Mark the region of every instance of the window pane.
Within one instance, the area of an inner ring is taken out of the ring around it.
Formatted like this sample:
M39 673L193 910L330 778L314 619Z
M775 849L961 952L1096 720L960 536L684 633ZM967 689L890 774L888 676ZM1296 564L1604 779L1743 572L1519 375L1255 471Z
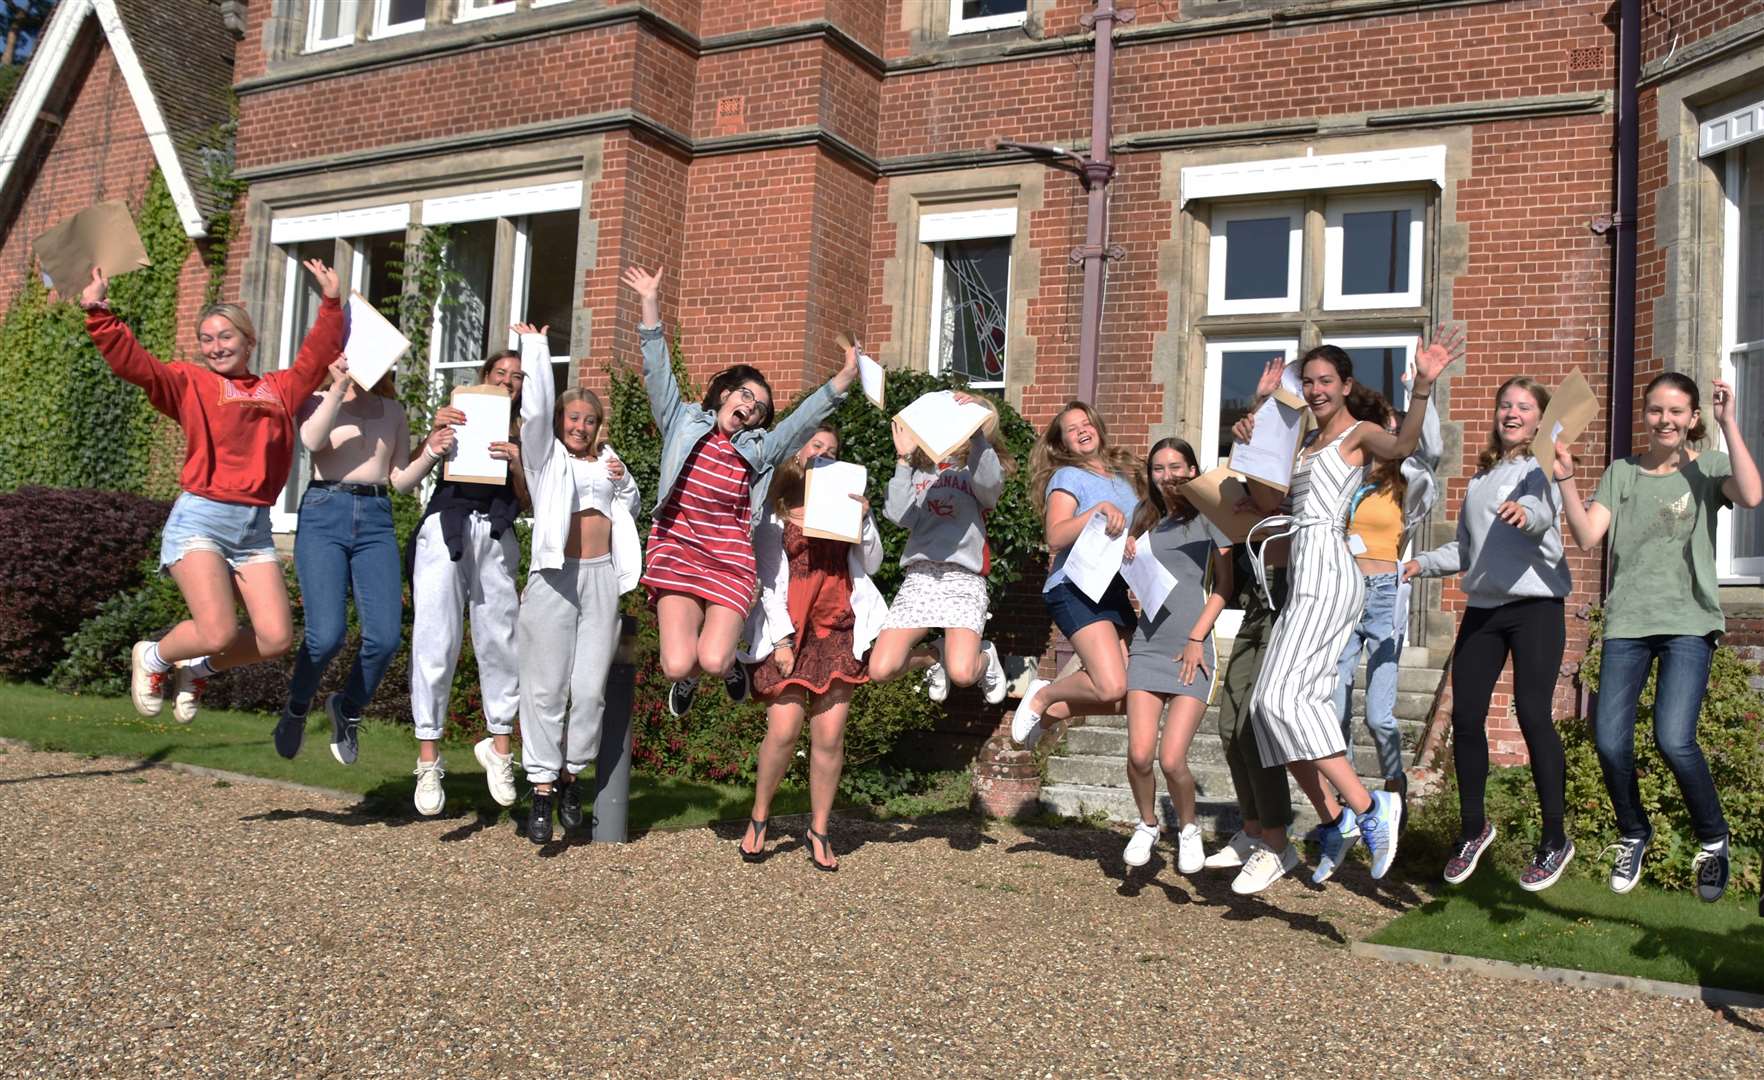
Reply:
M371 302L392 321L398 322L398 299L402 290L402 264L404 244L403 234L393 232L360 238L354 242L363 259L363 278L355 287Z
M938 324L941 328L938 369L961 375L976 383L996 383L1004 381L1010 263L1011 237L965 240L940 244L943 262L942 307Z
M283 250L294 260L287 271L296 278L291 310L283 322L286 328L285 349L279 366L290 366L306 333L316 320L322 292L312 276L299 264L310 259L318 259L328 265L336 258L336 244L332 239L307 241L283 246Z
M424 19L428 0L383 0L387 7L386 25L395 25Z
M1262 371L1268 360L1277 356L1284 358L1284 354L1264 349L1225 349L1219 354L1220 374L1220 398L1218 406L1218 443L1216 461L1222 463L1229 457L1233 440L1231 430L1238 420L1248 414Z
M1739 229L1739 278L1736 341L1744 343L1764 339L1764 142L1754 141L1743 148L1742 160L1743 174Z
M1277 217L1228 220L1225 225L1226 245L1225 300L1235 300L1287 297L1288 293L1291 220L1284 214Z
M440 300L440 331L436 367L455 364L476 366L487 354L490 342L488 318L492 292L497 223L493 220L452 225L444 258L456 278Z
M1342 220L1342 294L1347 295L1404 293L1408 291L1410 278L1409 245L1413 212L1408 208L1344 213Z
M1735 373L1735 393L1740 417L1757 417L1764 413L1764 375L1764 343L1736 348L1731 357ZM1764 508L1748 510L1736 507L1732 511L1733 538L1732 553L1735 558L1751 558L1764 557Z
M1352 362L1355 381L1381 393L1396 408L1404 408L1406 400L1406 389L1400 381L1407 365L1407 350L1402 347L1372 347L1344 347Z
M343 36L345 0L311 0L311 18L317 23L317 37L322 40L332 40Z
M548 344L553 357L567 357L570 352L573 313L580 300L582 283L577 274L579 211L572 210L530 216L527 220L529 263L525 322L549 327ZM560 364L559 390L574 385L573 364Z
M1025 13L1027 8L1027 0L962 0L962 19L974 19L989 16L1016 13Z

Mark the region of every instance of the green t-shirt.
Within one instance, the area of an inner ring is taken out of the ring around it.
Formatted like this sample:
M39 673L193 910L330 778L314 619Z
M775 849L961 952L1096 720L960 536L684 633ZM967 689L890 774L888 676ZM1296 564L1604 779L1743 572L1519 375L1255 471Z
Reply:
M1603 474L1592 498L1610 512L1611 588L1606 602L1604 634L1608 637L1631 638L1659 635L1705 636L1725 629L1715 566L1717 511L1730 504L1721 488L1732 472L1728 456L1719 451L1707 451L1671 474L1647 475L1634 457L1614 461Z

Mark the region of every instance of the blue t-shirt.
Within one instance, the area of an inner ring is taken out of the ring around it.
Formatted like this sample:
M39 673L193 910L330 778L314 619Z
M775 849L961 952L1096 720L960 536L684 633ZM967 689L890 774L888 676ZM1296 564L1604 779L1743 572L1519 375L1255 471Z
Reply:
M1110 502L1124 514L1130 524L1139 500L1130 480L1115 474L1101 475L1086 469L1068 466L1059 468L1048 481L1046 495L1049 500L1055 491L1065 491L1077 501L1076 513L1080 514L1102 502ZM1065 580L1064 566L1069 549L1063 549L1055 554L1051 570L1044 586L1044 592L1049 591Z

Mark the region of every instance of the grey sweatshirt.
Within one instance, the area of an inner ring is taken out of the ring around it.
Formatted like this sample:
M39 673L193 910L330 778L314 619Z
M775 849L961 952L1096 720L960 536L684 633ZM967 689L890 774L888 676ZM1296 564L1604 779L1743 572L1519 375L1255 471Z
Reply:
M902 567L921 561L954 563L975 573L982 573L985 541L984 513L995 506L1003 490L1004 477L999 457L982 433L976 432L970 441L966 462L962 466L929 471L915 469L905 462L898 462L887 489L884 510L886 518L909 531L901 559Z
M1564 558L1557 492L1535 460L1528 455L1502 462L1471 479L1460 512L1455 540L1417 557L1423 576L1435 577L1463 573L1461 586L1470 607L1494 607L1519 599L1567 596L1572 584ZM1525 509L1527 524L1522 530L1497 519L1497 508L1510 499Z

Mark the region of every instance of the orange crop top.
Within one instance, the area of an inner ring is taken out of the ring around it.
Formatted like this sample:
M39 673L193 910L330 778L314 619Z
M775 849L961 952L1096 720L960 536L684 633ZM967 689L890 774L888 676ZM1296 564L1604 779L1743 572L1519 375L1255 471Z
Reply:
M1347 530L1348 535L1361 537L1366 549L1358 553L1358 557L1397 563L1403 528L1403 509L1392 491L1370 493L1358 502Z

